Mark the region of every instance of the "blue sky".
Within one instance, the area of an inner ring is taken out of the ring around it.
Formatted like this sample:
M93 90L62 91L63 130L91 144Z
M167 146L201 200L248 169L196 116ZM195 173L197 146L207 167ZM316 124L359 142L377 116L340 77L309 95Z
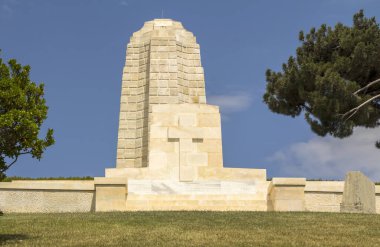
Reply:
M371 130L357 129L354 136L341 140L329 137L319 138L312 133L302 116L295 119L271 113L261 99L265 88L265 72L267 68L279 70L298 45L298 32L324 23L332 25L339 21L351 26L353 14L363 8L367 16L374 16L380 21L380 1L329 0L313 1L300 0L276 1L216 1L194 0L190 1L158 0L147 1L127 0L102 1L98 0L65 1L51 0L0 0L0 43L1 55L4 59L15 58L24 65L28 64L32 66L31 77L34 82L45 82L47 104L50 108L48 118L43 126L55 129L56 144L47 150L43 159L39 162L27 157L22 158L7 174L12 175L36 177L49 176L104 176L104 169L115 167L117 131L122 68L124 64L126 46L132 33L140 29L145 21L161 17L174 19L182 22L186 29L194 33L201 48L202 64L205 70L206 90L209 103L221 105L222 114L223 148L225 166L234 167L267 168L268 177L283 176L298 176L310 178L342 179L348 170L361 170L374 179L380 181L380 151L375 149L373 143L380 134L378 129Z

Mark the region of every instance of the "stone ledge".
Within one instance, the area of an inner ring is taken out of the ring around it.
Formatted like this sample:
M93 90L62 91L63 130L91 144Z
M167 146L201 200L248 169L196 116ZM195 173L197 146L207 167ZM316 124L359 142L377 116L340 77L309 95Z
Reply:
M198 168L199 174L199 180L232 180L236 181L253 180L261 180L266 181L266 169L260 169L238 168L228 168L222 167L224 168L214 167L200 167Z
M6 182L0 182L0 190L52 190L75 191L94 191L94 181L85 181L75 180L71 181L67 180L39 180L35 181L27 180L16 180L18 181Z
M151 171L149 167L144 167L142 168L106 168L105 171L105 177L108 178L115 178L132 179L142 179L151 178Z
M128 183L128 179L124 177L111 177L113 178L107 177L96 177L95 176L94 181L95 186L100 185L127 185Z
M281 178L277 177L279 178L273 178L271 184L274 186L289 186L304 187L306 184L306 179L304 178Z
M307 181L306 183L305 192L312 192L331 193L343 193L344 187L344 181Z
M261 188L261 184L253 180L251 181L214 181L210 180L204 181L182 182L175 181L169 180L128 180L128 194L131 195L184 195L192 196L205 195L238 195L242 194L247 195L259 195L259 189Z

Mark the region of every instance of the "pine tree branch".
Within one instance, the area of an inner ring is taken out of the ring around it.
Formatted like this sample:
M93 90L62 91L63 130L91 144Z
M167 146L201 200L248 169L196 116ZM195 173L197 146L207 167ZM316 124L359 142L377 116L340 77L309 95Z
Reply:
M366 90L373 85L375 85L375 84L380 82L380 78L376 80L371 82L364 87L361 88L353 93L353 95L356 95L361 92L365 90Z
M1 173L3 173L11 167L11 166L17 162L19 156L25 154L29 154L32 152L30 151L26 152L23 152L19 153L16 157L9 165L5 165L5 167L4 168L0 170Z
M380 94L378 94L376 95L364 102L358 106L354 108L343 114L343 118L345 118L348 114L349 116L344 120L346 121L348 120L355 115L358 111L360 109L364 106L376 99L379 98L380 98ZM380 79L379 80L380 82Z

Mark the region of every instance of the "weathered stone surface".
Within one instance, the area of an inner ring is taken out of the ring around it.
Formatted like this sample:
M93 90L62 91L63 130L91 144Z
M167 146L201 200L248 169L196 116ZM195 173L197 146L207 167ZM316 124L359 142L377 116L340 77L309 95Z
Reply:
M125 203L127 195L127 179L123 178L95 178L94 182L95 186L96 196L95 194L96 201L95 211L125 211L126 207Z
M153 119L149 116L154 105L161 104L178 104L182 103L205 104L206 100L204 77L200 59L200 49L193 34L183 28L182 23L168 19L157 19L146 22L142 28L133 34L127 47L126 61L122 77L122 91L120 109L117 155L117 167L149 167L149 133L155 133L159 130L149 128ZM183 116L180 120L181 124L191 127L195 125L196 119ZM172 121L169 116L161 121Z
M204 104L201 108L196 104L163 104L161 105L154 105L150 114L150 127L148 151L149 159L149 166L145 168L135 168L144 170L144 172L135 173L132 168L116 168L114 172L109 173L107 168L106 177L119 177L125 176L131 179L145 178L156 179L169 179L175 181L193 181L204 177L199 168L204 167L223 168L222 146L221 135L221 124L211 127L202 125L204 118L215 122L220 120L220 115L217 107ZM216 174L216 178L222 179L225 177L219 170L215 170ZM121 170L120 171L120 176L117 175L119 169L123 169L131 172L127 175ZM257 178L251 176L252 180ZM265 175L261 178L265 179Z
M89 212L95 210L94 181L78 181L72 180L68 181L60 180L23 181L17 180L19 181L5 182L0 182L0 208L3 212L8 213L16 212L19 213L29 213L40 212L44 213L57 212Z
M344 181L307 181L305 189L305 211L322 212L340 212L340 205L342 201L342 197L344 188Z
M373 182L363 174L358 171L352 171L347 173L345 180L343 196L341 206L341 212L354 213L376 213L376 203L375 186Z
M268 194L268 211L305 211L305 202L304 193L306 182L306 178L273 178L269 187Z

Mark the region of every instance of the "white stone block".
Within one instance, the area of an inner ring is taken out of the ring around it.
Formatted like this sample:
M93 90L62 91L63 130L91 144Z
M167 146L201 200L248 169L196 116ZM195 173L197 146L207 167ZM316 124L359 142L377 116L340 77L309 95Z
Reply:
M153 138L170 138L172 137L168 136L168 127L156 126L150 126L150 137Z
M180 168L180 176L179 180L183 182L187 182L195 180L194 179L194 168L193 166L185 165L181 165Z
M187 164L191 166L207 166L208 164L208 154L206 153L190 153L186 155L187 160Z
M197 138L203 138L205 135L203 129L199 128L183 127L182 128L176 127L169 127L168 130L168 138L190 138L188 139Z
M197 122L196 119L196 115L194 114L180 114L179 117L179 126L184 127L195 127Z
M188 138L189 139L180 139L180 152L183 153L194 152L196 149L195 145L193 144L192 139Z
M165 169L167 166L167 158L166 153L162 152L151 152L149 155L150 168L154 170L165 170Z

